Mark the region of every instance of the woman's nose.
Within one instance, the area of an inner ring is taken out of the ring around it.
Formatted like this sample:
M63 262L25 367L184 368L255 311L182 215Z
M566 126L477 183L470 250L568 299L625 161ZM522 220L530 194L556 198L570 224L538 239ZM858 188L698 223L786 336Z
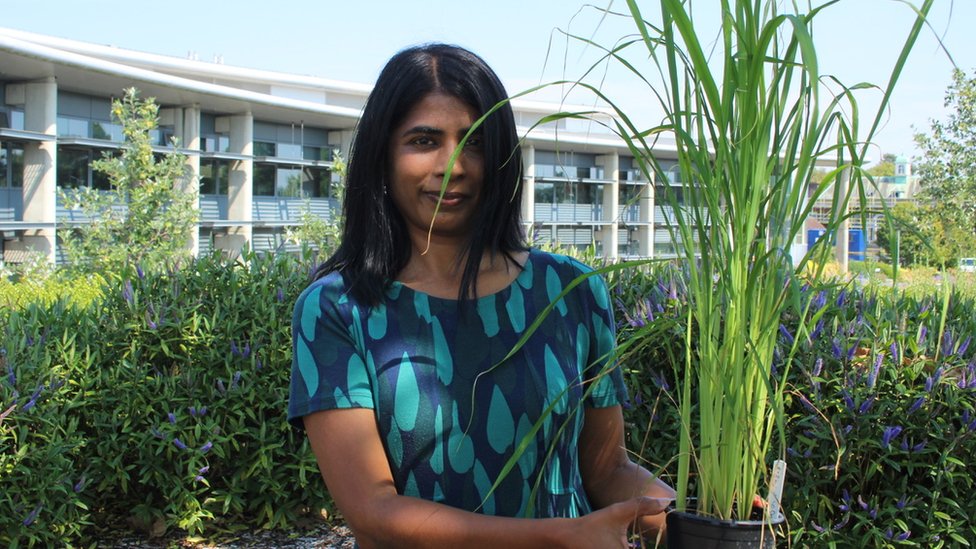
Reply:
M460 155L459 153L455 158L454 154L459 144L455 143L446 145L441 152L440 167L439 174L443 175L449 171L452 179L463 175L465 170L464 165L464 153L462 148ZM453 164L451 163L452 157L454 160Z

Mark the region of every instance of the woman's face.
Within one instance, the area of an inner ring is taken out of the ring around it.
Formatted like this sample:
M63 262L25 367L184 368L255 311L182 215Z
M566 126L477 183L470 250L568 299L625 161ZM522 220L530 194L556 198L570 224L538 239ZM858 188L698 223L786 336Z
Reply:
M439 93L433 93L426 96L409 111L399 126L395 127L390 138L390 157L391 179L388 190L396 207L403 217L411 234L426 240L436 206L440 203L433 229L433 235L466 238L472 229L471 224L480 201L484 170L484 160L480 133L472 135L451 169L450 176L444 195L440 197L442 185L450 157L478 116L473 108L455 97Z

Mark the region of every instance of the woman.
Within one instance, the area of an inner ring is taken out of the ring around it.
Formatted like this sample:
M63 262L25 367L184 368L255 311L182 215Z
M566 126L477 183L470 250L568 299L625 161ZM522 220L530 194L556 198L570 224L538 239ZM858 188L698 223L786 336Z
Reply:
M306 431L328 489L362 547L625 547L629 525L639 518L644 527L660 530L673 490L630 460L624 447L621 404L627 397L619 370L613 367L614 326L606 284L597 276L590 277L564 295L522 346L520 340L540 314L572 281L591 270L568 258L526 248L521 223L521 160L513 114L508 104L492 113L469 135L479 118L507 96L497 76L479 57L459 47L435 44L403 50L388 62L367 102L349 158L343 237L338 251L317 270L316 279L297 301L293 326L294 350L289 419Z

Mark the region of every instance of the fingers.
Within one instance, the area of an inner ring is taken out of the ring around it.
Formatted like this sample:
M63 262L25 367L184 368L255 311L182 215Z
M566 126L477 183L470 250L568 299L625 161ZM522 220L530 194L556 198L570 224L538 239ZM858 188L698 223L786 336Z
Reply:
M665 511L673 501L673 498L663 497L653 497L643 496L621 503L630 507L631 516L636 517L659 514Z

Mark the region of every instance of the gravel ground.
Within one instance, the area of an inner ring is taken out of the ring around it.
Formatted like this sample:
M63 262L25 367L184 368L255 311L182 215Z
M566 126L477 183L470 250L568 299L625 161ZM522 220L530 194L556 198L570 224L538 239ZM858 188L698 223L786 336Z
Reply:
M354 539L351 532L346 526L324 523L314 528L294 532L280 530L244 532L209 540L189 537L184 533L176 532L150 539L128 531L117 531L118 537L105 536L96 543L96 547L107 549L168 549L175 548L200 549L353 549Z

